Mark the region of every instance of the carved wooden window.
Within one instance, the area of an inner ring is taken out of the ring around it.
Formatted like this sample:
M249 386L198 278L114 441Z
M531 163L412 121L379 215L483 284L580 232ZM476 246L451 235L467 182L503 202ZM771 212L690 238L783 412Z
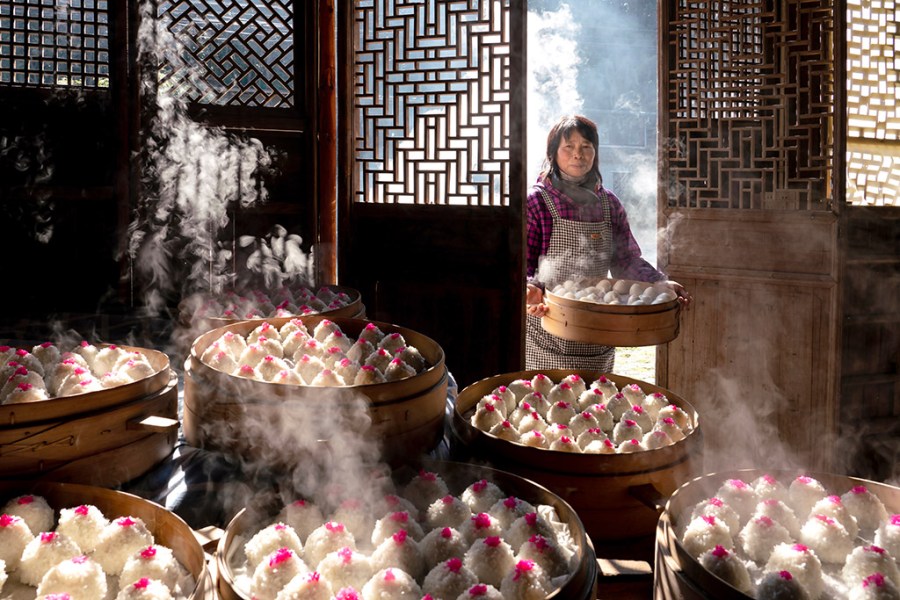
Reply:
M662 108L668 115L664 156L665 194L669 206L685 208L814 208L826 206L831 194L831 157L834 145L828 134L831 130L834 77L832 55L833 18L830 0L796 2L671 0L668 5L668 33L663 50L667 64L663 72Z
M509 0L488 0L397 2L390 0L355 0L353 31L353 74L352 89L355 166L352 196L356 202L496 206L509 205L510 73Z
M847 98L848 128L847 169L847 202L856 205L900 206L900 80L900 37L897 32L900 21L900 5L894 2L847 0L847 30L848 77Z
M212 2L158 0L157 16L162 27L170 33L177 46L166 51L166 62L160 66L160 88L168 90L182 98L197 104L239 107L293 108L296 102L296 69L294 34L294 0L219 0Z
M108 88L110 84L109 4L107 0L0 0L0 85L23 87L47 87Z

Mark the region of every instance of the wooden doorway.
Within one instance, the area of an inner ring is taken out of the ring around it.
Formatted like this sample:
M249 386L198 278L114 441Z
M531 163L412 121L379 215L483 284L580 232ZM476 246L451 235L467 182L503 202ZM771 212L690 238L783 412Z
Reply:
M685 2L672 0L661 5L661 151L660 224L667 242L660 252L661 263L672 278L690 287L696 300L693 309L684 314L680 337L661 351L658 362L658 382L692 401L702 416L707 436L707 470L755 466L829 468L836 434L839 288L838 223L833 194L833 130L835 81L833 47L834 11L830 3L777 3L760 7L739 2Z
M484 3L476 7L430 0L412 9L381 1L346 8L338 20L341 133L339 186L338 273L340 282L360 290L369 318L397 323L430 336L445 350L447 366L461 388L485 376L521 369L524 283L522 204L525 196L524 163L525 7L515 2Z

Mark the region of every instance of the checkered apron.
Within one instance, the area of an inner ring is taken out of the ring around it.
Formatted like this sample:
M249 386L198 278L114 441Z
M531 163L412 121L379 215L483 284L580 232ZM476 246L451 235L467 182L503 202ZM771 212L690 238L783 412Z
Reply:
M609 202L605 190L601 188L599 197L603 214L603 222L582 222L561 218L554 202L545 189L539 189L553 219L553 228L548 251L543 260L550 260L555 267L552 273L552 280L544 282L548 290L576 274L589 279L600 279L608 276L612 251L612 238ZM583 369L611 373L613 368L615 347L606 346L565 340L552 335L542 328L539 317L526 314L526 370L563 369ZM597 258L584 262L585 255Z

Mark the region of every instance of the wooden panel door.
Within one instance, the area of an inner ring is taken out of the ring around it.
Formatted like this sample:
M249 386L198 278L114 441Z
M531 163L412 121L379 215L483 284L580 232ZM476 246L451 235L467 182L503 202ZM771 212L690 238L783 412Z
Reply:
M460 388L488 375L521 369L523 351L524 237L522 206L525 197L524 160L525 9L520 3L505 2L474 5L430 0L412 8L380 0L355 4L339 17L338 39L347 42L340 48L342 137L339 161L339 283L359 289L369 318L393 322L429 335L445 350L447 366Z
M827 469L832 466L836 430L839 341L839 234L833 199L834 106L835 82L833 51L834 12L830 2L757 4L671 0L661 5L660 134L663 142L659 221L666 238L659 261L670 277L685 284L694 294L695 306L684 313L680 336L658 354L658 382L696 404L706 435L706 471L722 468L796 466Z
M667 255L669 275L689 287L696 301L690 311L683 311L680 334L663 352L659 375L665 386L690 400L700 413L707 446L707 471L733 466L800 466L827 468L837 429L837 396L835 387L838 295L834 267L837 220L829 213L798 215L728 211L709 211L682 220L680 236L694 241L684 253L675 249ZM818 256L822 271L810 272L817 261L809 260L803 269L791 270L793 261L780 261L776 251L789 247L791 238ZM732 247L728 238L709 234L720 229L744 232L748 239ZM671 220L679 213L668 213Z

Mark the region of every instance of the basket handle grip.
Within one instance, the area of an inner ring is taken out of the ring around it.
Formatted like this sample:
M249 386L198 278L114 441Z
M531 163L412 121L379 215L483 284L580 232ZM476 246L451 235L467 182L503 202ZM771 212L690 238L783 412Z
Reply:
M667 498L654 486L650 483L628 487L628 494L649 508L660 514L664 511Z
M154 415L144 417L130 420L126 424L126 430L137 431L146 431L156 433L168 433L173 431L177 431L179 424L177 420L166 417Z

